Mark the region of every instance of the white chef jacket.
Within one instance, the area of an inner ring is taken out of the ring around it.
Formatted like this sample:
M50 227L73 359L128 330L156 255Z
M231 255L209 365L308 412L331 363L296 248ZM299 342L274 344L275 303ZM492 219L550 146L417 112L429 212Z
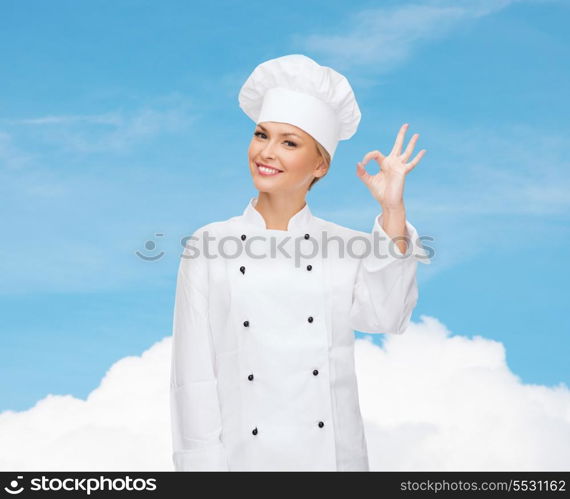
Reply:
M178 269L174 309L170 395L174 467L179 471L368 471L368 457L358 395L354 361L354 331L401 334L406 330L418 297L416 278L417 262L431 263L414 227L406 220L409 249L405 258L382 228L382 215L376 217L371 233L356 231L312 215L308 204L290 219L287 231L267 229L262 215L255 208L256 198L251 198L242 215L200 227L185 246ZM365 253L367 240L371 246L376 232L378 251ZM210 240L207 258L203 243L205 234ZM329 240L325 257L323 233ZM279 243L289 256L278 251ZM344 255L340 252L341 240L345 247Z

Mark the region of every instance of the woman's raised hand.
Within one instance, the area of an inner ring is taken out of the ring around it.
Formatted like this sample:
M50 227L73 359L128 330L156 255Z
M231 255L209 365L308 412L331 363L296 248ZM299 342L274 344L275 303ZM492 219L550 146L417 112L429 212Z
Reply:
M405 134L408 128L408 124L404 124L400 129L393 147L389 155L385 156L378 150L372 151L366 154L361 162L357 163L357 175L366 185L374 197L381 205L384 210L401 208L403 204L403 196L405 177L419 162L427 150L421 150L412 161L408 162L419 136L417 133L413 135L404 153L401 152ZM380 166L380 171L372 175L367 172L365 167L369 160L374 158Z

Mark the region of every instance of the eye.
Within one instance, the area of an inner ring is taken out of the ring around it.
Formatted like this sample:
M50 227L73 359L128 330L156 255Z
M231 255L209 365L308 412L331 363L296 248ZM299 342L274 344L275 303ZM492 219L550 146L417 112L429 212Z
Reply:
M267 137L265 133L261 131L255 131L254 134L254 136L261 138L265 138ZM288 144L289 147L297 147L297 145L296 143L292 141L287 140L283 142L287 144Z

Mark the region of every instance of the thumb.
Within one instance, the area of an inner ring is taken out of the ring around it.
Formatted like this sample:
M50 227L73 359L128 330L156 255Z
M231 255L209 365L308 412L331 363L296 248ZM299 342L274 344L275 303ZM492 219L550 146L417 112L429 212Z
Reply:
M367 185L369 184L371 176L366 170L364 164L358 161L357 166L356 173L359 178Z

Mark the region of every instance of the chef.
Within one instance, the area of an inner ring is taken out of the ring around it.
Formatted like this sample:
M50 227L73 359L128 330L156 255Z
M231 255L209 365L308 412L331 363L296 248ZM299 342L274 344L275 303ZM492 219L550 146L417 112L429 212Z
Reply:
M249 172L259 195L249 199L242 214L198 228L185 242L178 270L174 310L170 392L174 464L176 471L367 471L369 466L354 365L354 332L402 334L406 329L418 297L416 278L417 262L430 263L426 249L421 245L416 229L406 218L403 201L404 176L415 167L425 150L409 161L418 134L402 152L406 125L400 130L390 155L372 150L357 165L356 176L364 182L381 209L368 232L357 231L314 216L305 200L308 190L327 173L339 140L346 140L356 132L361 116L352 88L345 77L303 55L295 54L268 60L255 68L238 93L240 108L256 123L248 152ZM375 158L382 169L376 174L368 174L364 165Z

